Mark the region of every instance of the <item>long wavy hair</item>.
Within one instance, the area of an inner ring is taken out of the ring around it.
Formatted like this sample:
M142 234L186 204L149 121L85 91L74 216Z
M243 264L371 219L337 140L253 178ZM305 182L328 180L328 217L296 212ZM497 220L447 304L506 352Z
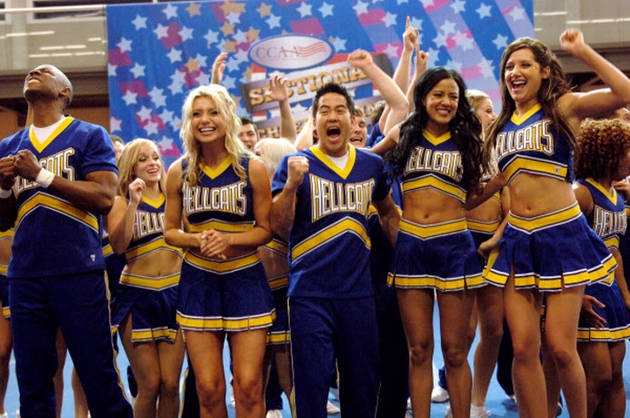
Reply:
M579 149L574 133L557 108L557 102L560 97L571 90L559 60L545 44L537 40L525 37L516 40L507 46L503 54L500 66L500 86L502 101L502 108L497 118L491 127L485 146L486 156L491 155L492 150L495 146L497 135L509 120L516 109L516 105L510 94L505 78L506 65L510 57L515 51L526 48L532 51L536 62L540 65L541 71L546 68L550 69L549 77L543 80L537 95L537 99L542 108L543 114L551 120L556 129L566 137L572 149L577 153Z
M401 125L399 143L384 157L392 166L392 175L396 176L402 173L411 151L424 140L423 131L426 127L430 117L423 102L432 89L441 81L445 79L451 79L455 81L459 89L458 104L456 114L448 125L451 137L461 154L463 170L462 181L469 191L475 191L479 185L481 173L487 168L483 158L481 133L482 129L479 119L473 112L469 103L465 96L466 86L460 74L453 70L440 67L435 67L426 71L416 84L413 96L415 110Z
M117 194L124 197L128 195L128 185L136 179L134 168L139 159L141 149L145 146L148 145L154 148L160 156L160 173L159 188L161 192L165 193L165 181L166 175L163 161L156 143L148 139L138 138L125 145L118 161L119 173L119 179L117 189Z
M206 97L213 101L224 123L226 132L224 140L225 149L232 158L232 166L237 175L242 178L246 178L247 174L241 162L243 157L253 155L240 140L238 136L241 128L241 121L236 112L236 106L228 92L223 86L216 84L198 86L189 93L184 103L182 113L182 122L180 130L180 137L183 141L184 151L183 159L188 163L184 172L187 184L195 184L200 176L200 164L201 145L195 138L192 126L193 112L193 105L196 98Z

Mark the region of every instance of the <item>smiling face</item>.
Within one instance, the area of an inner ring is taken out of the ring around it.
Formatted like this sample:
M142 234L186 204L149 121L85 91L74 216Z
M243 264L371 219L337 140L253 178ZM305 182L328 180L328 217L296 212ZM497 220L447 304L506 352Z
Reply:
M318 142L318 147L325 153L334 157L342 157L347 151L347 147L350 136L352 132L352 119L346 98L340 94L331 92L323 95L319 98L317 110L315 117L315 128L317 132Z
M349 140L350 144L358 148L364 148L366 144L367 140L367 123L364 116L362 112L355 111L355 115L352 119L352 129L351 136Z
M460 93L459 87L454 79L450 78L444 78L437 83L427 94L424 98L422 102L426 110L428 116L427 129L435 135L440 135L448 131L448 125L455 116L457 111Z
M494 112L493 103L489 98L485 98L480 100L479 104L475 106L475 113L479 118L481 122L482 126L482 131L486 132L488 128L497 117L496 113Z
M162 165L158 149L156 145L151 143L145 143L140 148L138 152L138 156L135 164L134 165L133 173L135 177L144 180L147 184L160 182L162 170Z
M543 80L549 78L550 72L550 67L542 67L536 60L535 56L531 49L527 48L521 48L513 52L507 59L503 75L507 90L514 101L518 110L526 111L538 102L538 93L541 87Z
M192 110L192 118L191 125L194 138L201 143L211 143L217 141L224 141L226 133L225 126L223 119L213 100L209 97L205 96L200 96L193 101Z
M253 150L258 140L258 136L255 128L253 124L250 123L243 125L239 133L239 138L248 149Z

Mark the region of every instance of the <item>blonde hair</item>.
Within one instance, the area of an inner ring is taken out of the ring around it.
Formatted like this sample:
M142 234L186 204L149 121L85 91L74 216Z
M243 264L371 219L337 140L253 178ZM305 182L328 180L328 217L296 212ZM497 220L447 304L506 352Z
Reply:
M484 92L480 90L474 89L467 89L465 94L468 101L473 111L476 111L477 107L481 104L482 101L486 100L490 100L490 97Z
M134 168L139 158L142 147L149 145L154 147L160 157L160 172L161 174L159 184L160 191L165 192L165 181L166 175L163 161L160 154L159 149L156 143L148 139L141 138L137 138L125 145L118 162L119 170L119 178L117 190L117 194L127 198L129 184L135 180L136 176L134 172Z
M251 156L251 153L239 139L238 135L241 128L241 122L236 113L236 106L225 87L217 84L198 86L189 93L184 103L182 113L182 122L179 136L183 140L184 152L182 159L186 161L188 165L185 170L185 181L189 184L195 184L200 174L199 164L201 147L194 135L192 125L194 100L201 97L206 97L212 100L224 123L226 132L224 140L225 149L232 159L232 166L237 175L242 178L248 176L240 160L245 156Z
M297 152L296 147L286 139L282 138L264 138L255 145L255 152L260 155L267 171L268 175L271 177L274 173L281 160L285 155Z

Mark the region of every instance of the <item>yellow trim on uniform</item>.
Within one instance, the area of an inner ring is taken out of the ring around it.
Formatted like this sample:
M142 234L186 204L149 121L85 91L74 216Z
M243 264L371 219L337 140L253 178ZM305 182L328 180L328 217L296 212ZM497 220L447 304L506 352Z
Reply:
M271 332L267 334L267 339L266 343L272 345L290 344L291 340L290 335L290 331L286 330L288 331Z
M505 176L508 180L508 184L517 173L522 170L528 172L541 175L547 175L558 178L566 178L568 172L568 168L554 162L541 160L529 157L525 155L516 155L503 170Z
M581 211L579 205L576 203L568 207L548 214L546 214L531 218L526 218L515 215L510 212L508 215L508 222L511 226L530 233L543 228L560 224L581 216Z
M218 274L228 273L243 269L256 264L256 263L260 262L260 258L258 250L238 258L231 259L225 261L213 260L202 257L189 251L185 254L184 259L185 261L194 266L203 270Z
M497 230L499 226L501 221L498 219L490 221L483 221L479 220L467 219L467 224L470 231L476 232L489 233L493 233Z
M142 202L143 202L154 208L158 208L164 204L165 200L165 194L161 193L158 198L154 199L151 199L146 196L142 196Z
M202 161L199 162L199 167L203 173L207 175L209 178L214 179L220 175L231 165L233 160L231 156L227 156L217 167L212 168L207 165Z
M463 231L467 230L467 222L465 218L455 220L441 223L422 225L411 222L405 219L401 219L399 225L400 231L405 232L420 238L425 239Z
M463 188L452 184L434 175L430 174L410 181L406 181L402 183L402 189L403 193L417 189L428 188L433 188L450 195L463 202L465 202L467 193Z
M577 338L579 342L612 342L621 341L630 338L630 325L625 327L616 329L599 329L593 328L583 329L579 328L577 332Z
M194 317L188 317L184 316L179 312L177 312L177 321L183 329L194 330L214 330L237 331L252 329L266 328L271 326L275 317L275 310L271 312L252 317L240 318L226 318L216 317L212 318Z
M426 129L424 129L422 133L423 135L432 145L437 146L451 139L451 135L450 131L443 134L437 137L435 136Z
M521 116L517 115L516 111L512 114L511 119L510 117L511 122L517 125L520 125L528 119L542 108L541 104L537 103Z
M330 158L329 156L322 151L317 145L314 145L309 148L313 154L332 170L342 178L346 179L352 170L354 166L356 159L356 150L354 146L348 146L348 159L344 168L342 169L337 166Z
M152 290L159 290L168 288L178 285L180 278L180 271L169 275L156 277L157 276L146 276L122 272L119 281L120 284Z
M167 328L158 328L156 329L152 329L132 330L131 338L133 342L156 341L155 340L167 339L171 341L175 341L177 335L177 331Z
M617 204L618 197L618 193L613 189L614 190L607 190L599 183L594 179L590 177L585 179L585 182L589 183L591 185L603 194L613 205Z
M0 274L6 276L6 275L8 271L8 265L0 265Z
M164 236L160 235L153 240L145 243L140 244L136 247L132 247L125 252L125 255L128 261L131 261L142 256L146 255L159 249L162 249L168 251L172 251L178 254L182 255L182 249L178 247L172 246L166 243Z
M29 212L40 206L54 210L63 214L67 215L84 224L88 227L96 231L99 230L98 218L86 211L82 210L66 201L60 199L43 193L36 193L19 207L16 224L19 224L25 216L27 216Z
M293 247L291 256L293 261L332 238L344 233L356 233L365 243L369 249L371 246L371 242L363 225L355 219L348 217L346 217L315 234L310 236Z
M245 232L252 230L255 226L253 221L249 221L240 223L233 223L221 221L215 219L199 224L189 224L188 231L194 233L202 232L207 230L214 229L220 232L226 232L230 233Z
M618 236L614 235L603 240L608 249L618 249L620 244L620 240Z
M394 285L398 288L407 288L411 289L418 288L434 288L440 291L456 291L484 286L486 282L480 273L472 276L457 278L442 279L438 277L426 275L427 276L405 276L398 274L394 275L388 272L387 284L391 286Z
M269 287L273 290L284 288L288 286L289 279L287 274L285 274L277 277L271 278L268 279L268 281Z
M13 238L15 234L15 232L14 228L11 228L5 231L0 231L0 241L6 239Z
M8 306L3 306L1 311L1 315L4 319L9 320L11 315L10 307Z
M265 247L272 251L281 255L285 255L285 257L288 253L288 245L284 242L277 239L273 239L266 244L265 243Z
M29 137L32 144L35 149L40 153L64 130L74 121L74 118L68 115L55 130L51 133L49 137L42 142L41 143L34 133L33 125L30 126L29 131Z
M112 245L108 243L106 246L102 247L103 256L106 257L107 257L113 254L114 253Z

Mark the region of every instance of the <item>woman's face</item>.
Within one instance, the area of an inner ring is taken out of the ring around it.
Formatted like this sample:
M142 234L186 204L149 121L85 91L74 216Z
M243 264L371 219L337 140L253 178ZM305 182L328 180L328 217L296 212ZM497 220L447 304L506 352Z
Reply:
M537 102L537 96L542 84L543 80L549 78L549 67L542 68L540 64L537 62L533 53L529 48L521 48L512 53L506 63L503 75L509 94L518 106L529 107Z
M202 96L194 99L192 107L192 121L191 126L193 131L193 135L196 140L202 143L209 143L220 140L224 141L226 133L225 123L214 101L210 97Z
M482 98L478 104L475 108L475 113L480 119L482 126L483 132L486 132L488 128L497 117L497 116L494 110L492 101L488 98Z
M147 183L156 182L161 179L161 162L159 152L156 145L152 144L143 144L140 148L137 160L134 166L134 176L143 180Z
M460 92L457 83L452 78L445 78L438 82L428 93L423 100L424 105L429 118L427 125L429 129L433 128L439 131L443 131L445 127L448 128L448 125L455 116L457 111Z

